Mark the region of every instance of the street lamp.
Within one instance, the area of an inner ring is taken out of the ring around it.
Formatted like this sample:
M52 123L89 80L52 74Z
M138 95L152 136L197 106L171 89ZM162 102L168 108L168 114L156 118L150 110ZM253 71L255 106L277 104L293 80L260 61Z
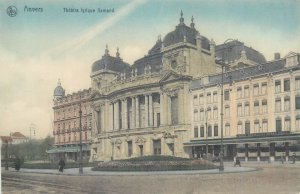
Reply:
M6 138L5 142L6 144L5 157L6 157L5 164L5 170L8 170L8 140Z
M206 123L205 121L206 133L206 159L208 159L208 130L207 115L207 107L205 110L205 115Z
M79 147L80 145L79 161L79 173L80 175L83 174L82 159L82 123L81 121L82 117L81 102L81 91L79 91L80 96L79 107L79 119L80 117L79 124L80 139L80 143Z
M222 65L222 77L221 94L221 140L220 157L220 164L219 171L224 171L224 164L223 159L224 155L223 140L223 124L224 120L223 115L224 117L223 113L224 93L224 86L223 88L224 82L224 69L226 65L226 63L224 57L224 50L222 53L221 67ZM230 41L233 41L233 39L227 39L224 43L224 47L226 43ZM227 47L223 48L226 49L226 48Z

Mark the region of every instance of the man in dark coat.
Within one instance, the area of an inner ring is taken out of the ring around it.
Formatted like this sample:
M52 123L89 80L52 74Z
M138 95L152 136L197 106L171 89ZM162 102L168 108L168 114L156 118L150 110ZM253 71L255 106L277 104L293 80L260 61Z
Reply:
M63 171L65 164L64 160L61 158L59 162L59 171L62 172L63 172Z

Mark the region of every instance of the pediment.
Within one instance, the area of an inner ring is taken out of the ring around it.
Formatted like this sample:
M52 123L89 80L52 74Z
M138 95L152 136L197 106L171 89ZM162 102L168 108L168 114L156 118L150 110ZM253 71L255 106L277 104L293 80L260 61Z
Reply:
M188 76L181 75L177 73L172 70L167 70L169 71L164 72L162 76L161 77L160 82L167 82L180 79L181 78L187 77Z

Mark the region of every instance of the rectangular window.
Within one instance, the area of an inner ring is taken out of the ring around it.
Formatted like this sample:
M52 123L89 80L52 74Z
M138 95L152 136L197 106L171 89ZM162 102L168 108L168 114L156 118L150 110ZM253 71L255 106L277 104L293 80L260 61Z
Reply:
M249 86L245 86L244 89L244 97L249 97L250 92L249 91Z
M158 140L153 140L153 154L156 155L161 155L161 140L160 139Z
M224 93L224 100L230 100L230 95L228 90L227 89Z
M281 92L281 81L280 80L276 80L275 83L275 93L277 93Z
M285 79L284 82L284 91L290 91L290 79Z
M211 103L211 93L207 93L207 103Z
M207 112L207 119L210 120L211 118L211 109L208 109Z
M198 110L196 108L194 111L194 121L198 121L199 116L198 115Z
M238 99L242 98L242 88L238 88L237 91L237 98L240 98Z
M290 99L289 98L285 98L284 101L284 111L290 111Z
M178 124L178 98L177 96L173 96L172 98L171 96L171 121L173 125L176 124Z
M237 112L239 117L243 116L242 113L242 105L238 105L237 108Z
M230 107L226 106L228 107L225 107L225 117L230 117Z
M160 113L157 113L157 126L160 126Z
M129 141L127 142L128 146L128 157L131 157L132 155L132 141Z
M203 94L200 94L199 97L199 103L202 105L204 102L203 98Z
M254 124L254 133L259 133L260 131L260 126L259 121L255 121Z
M296 90L300 89L300 77L299 76L295 78L295 88Z
M214 119L218 119L218 111L219 110L215 109L213 111L213 117Z
M219 101L218 100L217 92L214 92L213 95L213 101L214 103Z
M250 134L250 122L246 122L245 125L245 134L248 135Z
M300 96L296 96L295 99L295 107L297 110L300 109Z
M268 94L267 93L267 83L262 83L261 90L262 91L262 95Z
M214 127L214 136L218 136L218 126L216 124Z
M199 100L198 102L198 96L196 95L194 95L193 102L194 105L198 105Z
M254 114L259 114L259 102L254 102Z
M204 127L202 125L200 128L200 137L204 137Z
M203 121L204 119L204 111L202 110L200 110L200 121Z
M291 129L291 122L289 118L287 118L285 119L284 128L285 131L290 131Z
M242 124L238 124L238 128L237 126L238 130L238 134L243 134Z
M296 124L295 128L296 126L296 131L300 131L300 118L298 117L297 116L296 121L295 126Z
M253 95L255 96L259 95L259 86L257 83L255 86L254 84L253 91Z
M266 101L262 101L262 111L263 113L267 113L268 111L267 105L267 101L265 100Z
M212 127L210 126L208 126L208 137L212 137Z
M275 104L275 112L280 112L281 110L281 99L276 99ZM300 104L299 103L299 105L300 105Z
M198 127L196 125L194 128L194 137L197 138L198 136Z
M250 114L250 108L249 104L245 104L245 116L249 116Z
M268 121L266 120L265 119L262 123L262 132L268 132Z
M282 130L282 123L281 119L276 119L276 132L281 132Z
M226 125L225 126L225 136L230 136L230 125L228 124Z

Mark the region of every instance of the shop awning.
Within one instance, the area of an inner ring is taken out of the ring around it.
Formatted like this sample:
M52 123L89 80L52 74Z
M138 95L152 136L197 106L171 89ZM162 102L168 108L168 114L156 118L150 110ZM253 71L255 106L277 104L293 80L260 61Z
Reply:
M53 147L52 149L45 151L49 154L60 153L66 153L79 152L80 150L80 146L78 145L73 145L73 146L57 147ZM83 145L82 147L82 151L89 151L90 149L90 145Z
M261 143L284 142L288 142L299 141L300 139L300 133L297 133L293 134L276 135L272 136L250 136L252 135L240 137L223 138L223 143L224 145L229 144L239 144L252 143L250 144L257 143ZM194 146L207 145L205 144L212 145L220 145L221 143L221 139L219 138L215 139L205 139L193 140L184 143L184 146Z

